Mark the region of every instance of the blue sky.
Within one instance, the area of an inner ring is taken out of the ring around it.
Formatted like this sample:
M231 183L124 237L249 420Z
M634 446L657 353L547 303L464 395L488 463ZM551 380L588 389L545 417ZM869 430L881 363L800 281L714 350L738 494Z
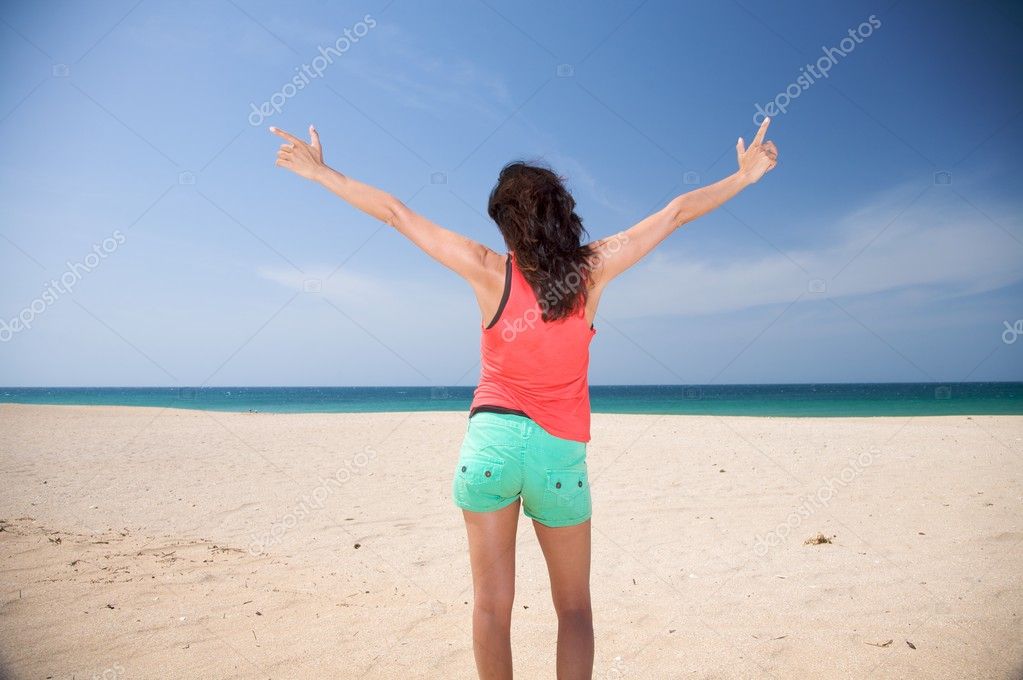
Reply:
M331 166L391 191L434 220L504 250L484 205L499 168L509 160L543 158L567 178L591 236L600 237L627 227L677 194L732 173L736 136L752 137L755 112L793 84L796 95L770 126L782 160L774 172L719 211L687 227L607 290L599 314L590 367L593 384L890 381L1023 380L1023 342L1006 344L1002 333L1023 317L1023 232L1020 155L1023 132L1023 14L1008 2L648 2L557 3L456 0L445 2L134 2L5 4L0 10L0 127L5 131L0 178L0 337L0 385L473 385L478 375L479 314L468 286L389 230L315 186L272 166L278 141L264 129L271 124L295 131L317 124ZM799 75L874 16L875 26L807 87L798 87ZM341 37L341 48L301 90L285 86ZM253 125L252 107L276 99L280 110ZM66 275L72 290L45 290Z

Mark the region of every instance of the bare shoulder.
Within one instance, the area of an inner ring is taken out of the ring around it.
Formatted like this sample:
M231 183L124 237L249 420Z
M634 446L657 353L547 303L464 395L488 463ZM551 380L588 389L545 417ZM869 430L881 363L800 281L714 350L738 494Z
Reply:
M480 264L478 277L474 280L470 280L475 292L482 316L483 323L485 324L496 315L504 291L506 278L508 255L504 253L500 253L480 244Z
M481 246L483 253L484 266L488 271L499 272L503 275L506 265L508 254L504 252L499 252L485 246Z
M498 252L480 244L480 279L476 284L485 290L503 289L505 280L508 254Z
M590 242L587 246L589 250L588 263L589 280L591 288L601 288L613 275L613 263L629 239L628 235L623 231L608 237Z

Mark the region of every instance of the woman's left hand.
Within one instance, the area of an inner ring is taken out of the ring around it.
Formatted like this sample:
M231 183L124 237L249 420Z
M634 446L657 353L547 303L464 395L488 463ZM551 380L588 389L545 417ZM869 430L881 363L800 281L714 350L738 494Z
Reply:
M736 148L740 175L750 184L757 182L761 177L776 166L778 153L777 149L773 142L764 139L771 118L765 118L760 127L753 141L748 148L745 147L743 139L739 137Z
M310 142L307 143L291 134L276 127L269 127L271 132L283 138L289 142L280 146L275 165L288 169L303 177L312 180L318 179L326 168L318 134L314 127L310 124L309 128Z

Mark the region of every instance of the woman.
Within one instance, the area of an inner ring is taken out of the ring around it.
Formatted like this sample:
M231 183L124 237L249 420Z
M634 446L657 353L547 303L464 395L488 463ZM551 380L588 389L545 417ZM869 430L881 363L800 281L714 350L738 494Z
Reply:
M473 627L474 653L480 678L511 678L510 624L514 590L515 540L520 506L531 519L548 567L554 605L558 616L557 678L591 678L593 659L593 635L589 587L591 502L585 462L590 420L587 377L588 349L600 296L609 282L641 259L673 231L725 203L776 165L778 149L764 137L770 121L765 118L749 148L737 140L738 171L721 181L677 197L660 210L613 237L583 244L584 231L570 194L551 170L518 162L505 166L490 197L488 211L498 226L509 252L504 255L440 226L412 211L393 196L326 167L318 134L310 125L308 143L286 132L269 128L288 142L280 146L276 164L324 186L355 207L389 224L442 264L466 279L475 291L482 318L482 368L453 480L452 497L464 513L474 590Z

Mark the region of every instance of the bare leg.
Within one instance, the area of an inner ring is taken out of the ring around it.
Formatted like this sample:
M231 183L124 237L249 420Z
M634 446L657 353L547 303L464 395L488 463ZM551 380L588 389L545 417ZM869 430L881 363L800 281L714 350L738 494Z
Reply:
M558 618L557 665L557 680L591 679L592 674L594 647L592 616L589 583L591 552L591 520L571 527L552 528L534 521L534 528L548 567L553 601Z
M507 680L512 678L512 663L510 637L511 615L514 593L515 563L515 545L520 499L497 511L482 513L463 510L468 538L474 592L473 611L473 633L474 653L479 677L483 680Z

